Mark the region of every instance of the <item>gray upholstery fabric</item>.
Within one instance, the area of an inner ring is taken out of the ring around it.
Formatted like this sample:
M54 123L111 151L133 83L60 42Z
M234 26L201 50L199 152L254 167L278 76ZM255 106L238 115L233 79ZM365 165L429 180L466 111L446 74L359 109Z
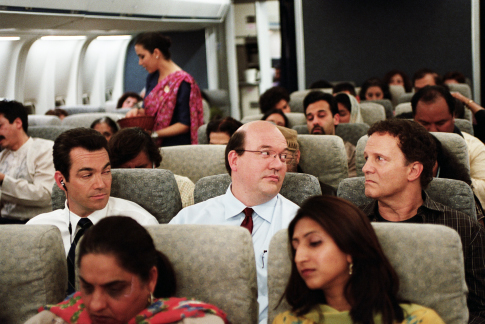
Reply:
M394 107L397 106L399 97L406 92L403 86L389 85L389 88L392 100L392 103Z
M468 311L466 303L466 295L467 289L464 276L464 265L461 241L457 232L450 228L440 225L394 224L372 223L384 252L399 276L400 282L399 296L411 302L432 308L441 316L445 323L452 324L460 324L467 323L468 317ZM286 286L291 271L291 265L287 230L284 229L275 234L272 238L269 251L268 262L269 314L268 323L271 323L276 315L291 308L285 300L276 308ZM379 280L379 278L367 278L371 280Z
M0 323L11 324L23 323L28 319L36 314L39 306L58 303L64 299L67 286L67 268L64 247L59 229L52 225L38 225L34 226L14 225L2 225L0 229L0 245L2 249L0 260Z
M58 107L68 112L69 116L77 114L90 113L97 113L104 112L106 111L104 107L88 105L81 105L77 106L64 106Z
M461 130L459 131L465 132L471 135L474 135L473 125L472 124L469 120L463 119L455 118L455 126L456 126Z
M366 135L368 130L371 127L367 124L361 123L352 123L354 124L346 123L341 123L337 125L335 131L336 135L340 137L345 141L347 141L351 143L355 146L361 137Z
M209 142L207 139L206 131L207 129L207 124L202 124L198 129L198 144L209 144Z
M153 238L156 248L167 255L174 267L177 280L177 287L176 296L180 297L195 298L214 305L220 308L228 314L228 320L233 323L250 324L257 323L258 317L256 267L252 240L248 230L237 226L195 225L160 225L146 227Z
M161 147L161 153L163 158L160 167L164 169L170 170L175 174L187 177L195 183L201 178L206 176L226 173L225 164L225 145L181 145L183 146Z
M62 133L67 130L71 129L73 127L63 126L29 126L28 131L29 136L39 138L48 139L53 141Z
M128 200L136 203L142 207L155 217L161 224L168 223L182 208L180 193L176 182L172 172L168 170L154 169L112 169L112 177L111 196ZM52 204L53 210L64 208L65 197L64 192L60 190L54 183L52 195Z
M383 106L385 110L386 118L387 119L393 118L394 116L394 110L391 101L387 99L383 99L381 100L375 100L363 101L366 102L371 102L379 104Z
M398 104L404 103L407 102L411 102L411 100L414 94L414 92L410 92L412 93L405 93L400 96L398 100Z
M322 182L337 188L341 180L348 177L348 165L347 156L343 141L340 137L333 135L326 135L322 136L312 135L298 135L297 138L300 146L301 156L299 164L305 173L310 174L316 177Z
M376 103L363 101L365 102L360 103L361 108L361 112L364 122L370 126L372 126L375 122L383 120L387 119L386 118L385 108L381 105Z
M435 201L471 216L472 218L477 219L475 204L473 193L471 188L464 182L456 180L440 178L433 178L429 186L425 191L428 193L429 197ZM338 196L350 201L357 206L361 206L372 201L373 200L365 196L365 192L364 177L358 177L345 179L340 183L337 194Z
M222 112L224 117L225 116L230 116L230 102L229 95L227 90L215 89L217 90L208 90L206 89L201 91L207 96L209 103L210 107L215 107L219 108ZM204 114L204 119L205 117L205 112Z
M304 109L303 104L304 99L309 92L316 90L331 94L333 89L331 88L327 88L323 89L309 89L298 91L296 91L290 94L290 100L289 104L292 112L297 112L304 113Z
M442 144L446 149L456 156L458 160L468 171L470 170L468 153L468 149L465 141L460 135L452 133L436 132L431 132ZM361 138L358 142L356 146L356 162L357 176L363 176L362 168L365 164L364 153L365 146L367 142L368 136L366 135Z
M291 128L298 125L306 125L306 118L304 114L300 112L288 112L290 113L285 113L285 114L288 119L288 124L289 122L288 128ZM244 117L241 121L244 124L253 121L257 120L261 120L264 115L262 114L256 114L258 115L253 115Z
M62 121L61 120L61 119L56 116L48 115L28 115L28 122L29 128L32 126L60 126Z
M341 137L344 141L348 141L354 145L356 145L358 141L362 136L366 135L368 130L371 127L367 124L363 123L355 123L351 124L347 123L340 123L335 129L335 135ZM307 125L298 125L291 128L296 130L298 134L309 134Z
M448 88L449 88L450 92L458 92L462 94L464 96L468 98L472 99L472 93L471 89L469 85L464 83L465 84L447 84Z
M286 173L286 175L280 191L281 195L298 205L302 204L304 200L312 196L321 195L321 189L317 178L311 175L302 173ZM209 176L201 179L195 184L194 195L194 202L195 204L209 199L218 196L225 194L231 181L229 174L221 174L219 175Z
M412 109L411 102L405 102L398 104L395 108L395 115L397 116L403 113L408 113L412 112Z
M89 128L93 122L97 119L104 117L108 117L116 121L122 118L124 118L124 114L112 113L95 112L91 113L81 113L74 115L65 117L62 122L62 126L80 127L84 127Z

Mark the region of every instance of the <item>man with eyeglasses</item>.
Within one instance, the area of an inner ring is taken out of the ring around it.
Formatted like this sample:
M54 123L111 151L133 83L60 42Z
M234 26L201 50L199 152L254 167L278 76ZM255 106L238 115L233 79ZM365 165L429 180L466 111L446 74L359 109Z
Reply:
M170 224L203 224L243 226L251 232L253 242L257 272L258 286L259 322L266 323L267 319L268 298L267 279L267 254L271 238L278 230L286 228L295 215L299 207L295 204L279 194L287 169L286 161L288 149L286 139L274 124L264 121L256 121L241 126L231 138L226 147L225 160L227 170L231 177L232 182L225 194L183 209L177 216L173 218Z

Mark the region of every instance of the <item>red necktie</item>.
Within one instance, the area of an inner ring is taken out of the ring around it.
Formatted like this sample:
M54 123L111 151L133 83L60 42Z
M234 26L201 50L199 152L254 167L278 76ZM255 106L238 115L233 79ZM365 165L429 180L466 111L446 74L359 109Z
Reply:
M252 233L253 227L253 221L252 217L253 209L251 208L245 208L244 211L245 217L242 223L241 222L241 226L249 230L250 233Z

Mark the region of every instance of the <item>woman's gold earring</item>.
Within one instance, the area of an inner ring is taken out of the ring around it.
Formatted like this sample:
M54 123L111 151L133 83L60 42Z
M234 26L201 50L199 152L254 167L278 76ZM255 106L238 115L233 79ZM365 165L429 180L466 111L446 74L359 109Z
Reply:
M349 266L349 275L352 275L353 271L353 263L350 263Z
M153 304L154 300L154 298L153 293L150 293L148 297L148 303L149 305Z

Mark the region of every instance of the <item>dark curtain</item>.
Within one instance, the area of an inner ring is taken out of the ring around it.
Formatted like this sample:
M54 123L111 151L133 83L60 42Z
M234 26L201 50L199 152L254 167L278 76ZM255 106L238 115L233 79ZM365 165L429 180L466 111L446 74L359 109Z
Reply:
M297 64L296 45L295 19L294 14L294 0L279 0L280 8L281 43L281 59L280 64L281 68L280 85L285 88L290 93L298 90Z

